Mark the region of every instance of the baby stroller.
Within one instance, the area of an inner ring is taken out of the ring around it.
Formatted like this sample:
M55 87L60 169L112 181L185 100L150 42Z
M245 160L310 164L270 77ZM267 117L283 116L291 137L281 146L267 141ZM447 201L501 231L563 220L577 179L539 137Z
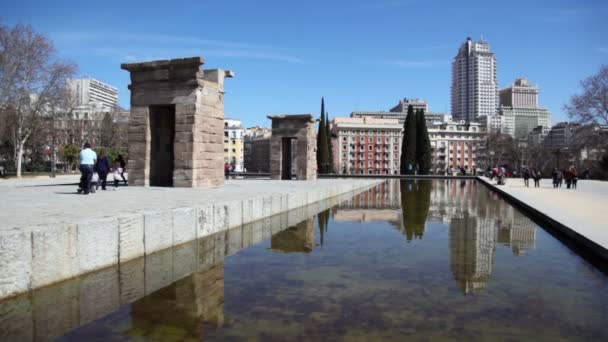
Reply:
M99 177L97 173L95 172L92 177L91 180L90 186L89 193L95 193L96 191L97 184L99 180ZM78 194L80 194L84 192L84 190L81 186L81 184L79 184L79 188L77 190Z

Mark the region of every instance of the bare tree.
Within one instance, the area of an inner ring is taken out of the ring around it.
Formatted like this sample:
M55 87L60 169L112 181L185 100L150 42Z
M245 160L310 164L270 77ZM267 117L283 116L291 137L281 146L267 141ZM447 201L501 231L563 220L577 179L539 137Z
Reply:
M569 117L579 123L584 124L593 124L608 125L608 65L603 65L597 74L591 76L581 82L583 93L572 96L568 104L564 105L563 109L567 112Z
M55 52L52 42L45 36L34 31L31 26L17 25L12 28L0 24L0 111L14 111L15 120L12 129L15 153L17 177L21 177L21 166L26 142L39 127L42 115L48 114L50 109L58 105L65 93L66 79L74 74L76 68L74 64L60 60L55 56Z

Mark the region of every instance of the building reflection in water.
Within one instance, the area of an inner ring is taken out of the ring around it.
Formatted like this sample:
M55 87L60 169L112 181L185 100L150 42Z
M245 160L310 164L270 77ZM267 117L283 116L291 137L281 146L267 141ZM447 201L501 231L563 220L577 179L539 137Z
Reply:
M132 303L131 308L132 325L127 334L131 336L144 336L148 339L161 341L179 338L189 338L199 339L203 332L205 326L212 328L220 328L224 323L224 264L220 263L202 271L198 271L189 276L178 281L172 285L156 291Z
M314 218L310 218L301 222L295 226L290 227L282 231L275 234L271 237L271 250L280 252L289 253L299 252L302 253L308 253L312 252L315 243L314 226Z
M474 181L462 180L390 180L339 205L332 213L335 221L355 221L359 222L386 221L402 232L407 242L417 239L422 239L428 224L441 224L449 226L450 240L450 264L457 284L464 293L471 293L484 288L494 269L497 244L511 248L514 255L521 256L534 247L536 242L536 224L482 185Z

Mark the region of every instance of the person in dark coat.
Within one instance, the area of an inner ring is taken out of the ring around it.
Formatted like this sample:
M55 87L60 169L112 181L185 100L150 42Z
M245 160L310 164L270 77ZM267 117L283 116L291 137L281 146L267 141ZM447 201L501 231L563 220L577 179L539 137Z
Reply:
M101 183L102 190L106 190L106 184L107 176L111 169L111 163L107 155L106 154L105 150L101 150L103 151L100 151L100 156L97 162L96 167L99 177L99 182L98 181L96 189L97 188L98 189L100 184L98 184Z
M541 172L538 170L533 170L532 176L534 180L534 186L536 187L540 187L540 180L542 176L541 177Z
M553 187L556 188L559 186L560 180L560 173L556 167L552 173L553 183Z
M127 181L125 178L124 173L126 169L126 162L121 154L119 154L118 157L118 162L121 169L120 176L121 177L123 181L125 186L127 185Z
M530 172L527 168L523 170L523 176L525 187L529 187L529 184Z

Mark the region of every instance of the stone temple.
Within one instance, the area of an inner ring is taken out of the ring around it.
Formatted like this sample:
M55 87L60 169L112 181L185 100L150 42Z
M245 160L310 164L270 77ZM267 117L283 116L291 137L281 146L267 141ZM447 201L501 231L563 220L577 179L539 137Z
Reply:
M129 183L136 186L210 187L224 185L223 167L224 93L224 78L235 76L233 72L219 69L203 70L199 68L205 62L201 56L181 59L161 60L138 63L121 64L121 68L130 72L131 80L131 107L128 138L129 144L129 160L128 165Z

